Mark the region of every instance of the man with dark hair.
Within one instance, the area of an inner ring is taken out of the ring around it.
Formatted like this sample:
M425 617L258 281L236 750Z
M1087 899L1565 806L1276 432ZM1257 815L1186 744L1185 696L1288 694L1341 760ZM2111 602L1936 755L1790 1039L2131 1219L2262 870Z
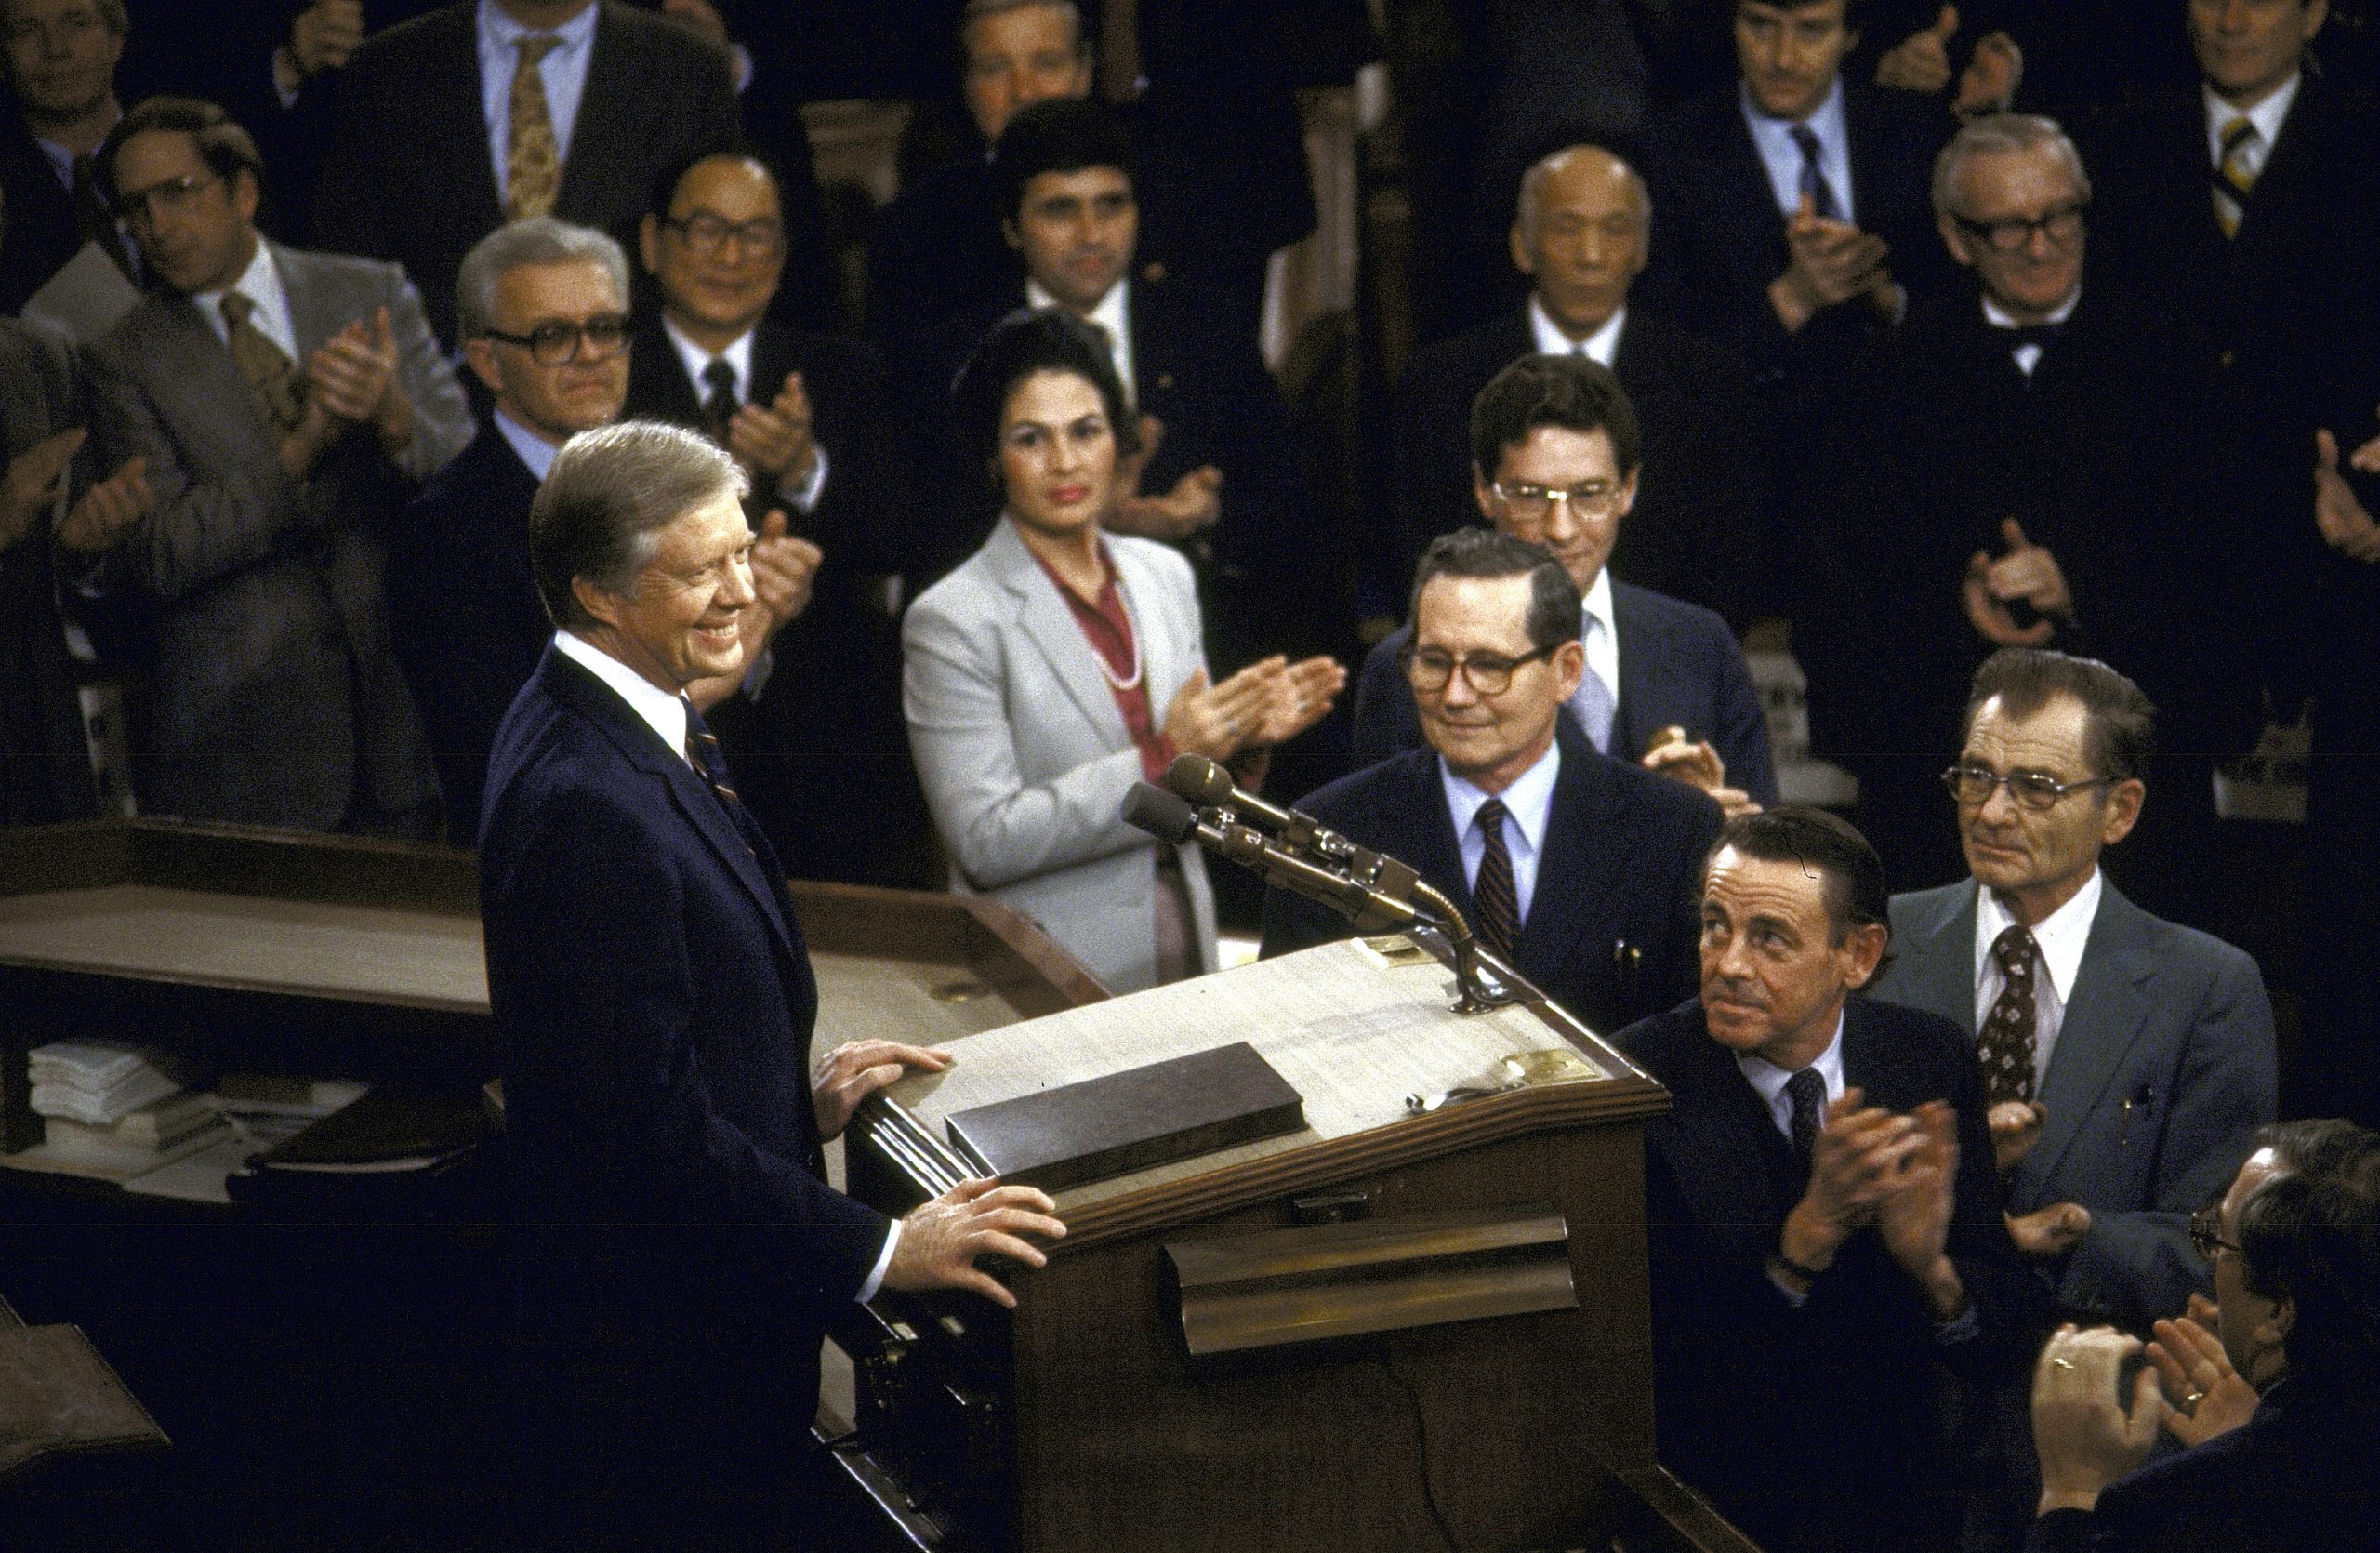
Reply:
M2275 1116L2276 1049L2271 1010L2255 962L2235 947L2143 912L2102 875L2100 855L2129 834L2147 796L2152 707L2135 684L2102 663L2042 650L2003 648L1976 674L1961 755L1947 774L1970 879L1894 898L1891 916L1901 954L1876 983L1874 996L1946 1016L1971 1035L1982 1070L1999 1166L2008 1184L2011 1235L2068 1314L2140 1330L2206 1288L2205 1269L2188 1246L2188 1214L2215 1195L2247 1152L2252 1133Z
M1738 809L1778 801L1765 725L1739 649L1725 623L1708 611L1614 578L1609 564L1633 511L1640 472L1640 435L1631 401L1611 371L1589 359L1540 353L1509 364L1482 389L1470 408L1472 502L1499 531L1546 548L1562 563L1581 598L1585 671L1565 711L1596 749L1622 761L1638 761L1712 793L1721 803ZM1355 706L1355 750L1359 759L1380 760L1421 741L1414 697L1398 662L1413 635L1409 623L1373 647L1361 672Z
M0 50L15 111L0 133L0 197L6 200L6 233L0 237L0 312L14 317L32 296L86 245L93 241L136 283L141 276L131 243L122 229L93 154L123 113L113 84L129 25L122 0L7 0L0 4Z
M937 421L957 365L998 318L1020 305L1062 307L1101 331L1143 431L1144 454L1106 527L1174 543L1195 564L1214 657L1241 662L1284 647L1319 646L1313 633L1336 622L1316 595L1333 579L1322 563L1313 503L1295 458L1287 409L1251 339L1234 339L1215 327L1212 291L1156 267L1135 268L1140 229L1138 148L1128 124L1103 103L1068 98L1036 102L1012 116L996 147L991 169L1000 192L1003 238L1023 259L1022 285L988 310L948 327L909 396ZM952 469L953 490L972 493L981 478L976 469Z
M1532 284L1526 305L1413 354L1396 382L1391 498L1396 521L1393 542L1367 550L1379 605L1385 606L1430 538L1461 522L1466 510L1465 432L1476 396L1500 371L1527 353L1580 354L1611 370L1624 386L1643 433L1643 476L1630 519L1613 551L1612 569L1633 584L1707 607L1740 626L1758 564L1763 458L1751 384L1741 362L1683 331L1671 319L1634 304L1632 287L1644 269L1655 217L1643 180L1627 163L1606 149L1582 143L1555 151L1525 173L1509 237L1510 260Z
M685 28L615 0L483 0L454 4L373 35L353 51L337 76L333 124L313 211L315 241L335 250L399 259L422 285L430 321L443 338L456 339L453 282L466 250L506 221L549 214L632 241L655 175L692 151L738 139L738 110L726 51Z
M1593 1028L1606 1031L1677 1001L1693 984L1688 883L1721 818L1714 805L1679 786L1598 753L1563 710L1586 670L1577 591L1564 566L1542 549L1494 531L1470 527L1434 540L1416 572L1412 634L1398 657L1427 742L1321 788L1301 806L1358 843L1401 858L1462 909L1476 933L1556 1002ZM1276 889L1267 892L1263 949L1268 956L1348 935L1348 926L1327 909Z
M2002 1190L1984 1161L1990 1148L1975 1061L1955 1028L1935 1015L1849 996L1872 980L1888 947L1884 874L1872 850L1846 823L1821 811L1789 807L1731 820L1709 856L1701 882L1700 998L1619 1032L1619 1047L1669 1089L1673 1107L1645 1126L1659 1454L1766 1549L1899 1552L1957 1546L1962 1511L1951 1446L1943 1432L1939 1367L1975 1387L2017 1373L2037 1334L2041 1290L2017 1263L2001 1222Z
M2159 1325L2127 1400L2119 1367L2143 1348L2138 1339L2110 1329L2061 1329L2049 1342L2034 1377L2032 1414L2043 1487L2028 1550L2142 1553L2198 1548L2233 1553L2305 1553L2380 1546L2380 1494L2370 1468L2380 1440L2380 1135L2342 1120L2295 1122L2265 1129L2225 1195L2192 1217L2191 1237L2214 1268L2216 1303ZM2188 1449L2149 1464L2161 1426Z
M2171 772L2145 843L2172 819L2195 855L2212 824L2212 763L2254 743L2257 703L2239 621L2236 524L2226 523L2228 431L2214 418L2213 383L2175 340L2170 304L2089 281L2085 261L2094 185L2068 137L2049 119L2002 113L1965 125L1937 157L1932 190L1938 243L1975 283L1914 309L1906 325L1874 343L1844 383L1802 508L1814 555L1797 644L1810 677L1813 743L1852 767L1862 782L1861 821L1897 878L1939 881L1956 867L1926 793L1929 756L1954 737L1969 678L1985 653L2007 644L2086 650L2147 681L2164 715L2167 747L2198 762L2195 773Z
M770 317L787 256L777 181L766 163L738 151L692 156L664 174L639 233L639 252L661 301L639 322L628 364L627 414L701 430L734 455L754 485L756 516L775 505L832 559L799 620L773 651L788 671L772 675L741 728L721 727L745 796L797 877L922 885L931 878L929 824L909 757L899 701L898 574L918 569L907 541L920 529L888 430L881 364L866 345L791 328ZM878 821L861 827L840 822L850 791L876 794Z
M944 1068L939 1053L877 1040L845 1044L809 1066L816 991L782 866L733 790L688 687L742 673L754 591L742 473L728 456L690 431L631 422L576 436L560 454L529 514L530 569L557 630L497 736L481 859L491 1008L503 1040L511 1181L523 1230L518 1254L527 1432L522 1532L554 1547L772 1547L800 1520L824 1327L835 1310L886 1288L970 1288L1009 1306L1014 1299L972 1263L985 1252L1042 1263L1022 1234L1063 1235L1042 1193L971 1180L895 1224L829 1188L822 1151L862 1099L911 1068Z
M104 581L140 593L153 605L156 651L144 785L145 807L187 817L426 837L436 830L437 792L415 706L390 647L383 586L387 523L416 483L456 455L471 430L460 389L428 332L414 288L398 267L284 248L256 232L258 157L252 139L218 107L188 99L151 98L116 124L96 158L158 285L92 350L103 467L139 456L156 505L108 560Z
M1865 339L1899 318L1912 291L1923 294L1940 270L1925 232L1924 168L1938 134L1938 105L1843 79L1841 66L1859 39L1862 18L1855 0L1735 0L1732 10L1738 81L1659 116L1648 130L1645 172L1661 211L1646 282L1656 302L1749 364L1758 378L1816 393Z

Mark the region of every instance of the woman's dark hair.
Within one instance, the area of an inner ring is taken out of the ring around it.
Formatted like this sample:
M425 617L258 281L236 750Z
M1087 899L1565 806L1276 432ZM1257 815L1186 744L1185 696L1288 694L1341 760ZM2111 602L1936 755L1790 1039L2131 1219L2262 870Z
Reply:
M1060 308L1018 311L1004 318L980 341L956 377L952 390L953 427L960 451L972 467L984 471L990 498L997 504L1001 496L998 460L1001 426L1008 400L1017 386L1038 372L1057 372L1078 376L1097 389L1111 426L1119 458L1130 458L1140 450L1138 429L1104 342L1091 326Z

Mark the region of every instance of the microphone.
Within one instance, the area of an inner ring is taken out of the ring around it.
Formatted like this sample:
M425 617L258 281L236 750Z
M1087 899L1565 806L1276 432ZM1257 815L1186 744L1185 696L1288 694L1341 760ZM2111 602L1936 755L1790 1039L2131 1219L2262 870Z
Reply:
M1209 758L1195 754L1178 755L1166 771L1166 787L1195 804L1230 814L1250 813L1279 831L1281 845L1295 854L1308 854L1322 860L1330 873L1346 875L1387 897L1409 902L1419 880L1418 871L1392 856L1357 845L1302 812L1280 807L1237 787L1227 769Z
M1133 785L1120 808L1123 820L1167 843L1195 842L1259 873L1269 882L1329 907L1349 920L1360 933L1378 933L1438 923L1408 900L1279 849L1251 827L1202 815L1181 796L1144 782Z

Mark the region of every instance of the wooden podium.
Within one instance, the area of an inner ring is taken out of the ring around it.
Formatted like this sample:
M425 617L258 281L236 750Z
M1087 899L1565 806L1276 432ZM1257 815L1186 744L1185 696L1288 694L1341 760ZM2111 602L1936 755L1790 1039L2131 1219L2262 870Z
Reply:
M1449 1011L1451 974L1428 955L1350 941L955 1040L946 1073L912 1076L865 1107L846 1142L852 1190L894 1214L971 1175L946 1143L951 1113L1245 1040L1304 1098L1302 1131L1056 1193L1070 1231L1043 1269L1001 1268L1021 1304L1012 1316L975 1297L879 1296L866 1329L843 1338L856 1358L857 1438L840 1458L876 1494L896 1546L1046 1552L1329 1548L1749 1547L1713 1511L1661 1471L1654 1457L1640 1123L1667 1104L1659 1086L1558 1010L1540 1002L1467 1016Z

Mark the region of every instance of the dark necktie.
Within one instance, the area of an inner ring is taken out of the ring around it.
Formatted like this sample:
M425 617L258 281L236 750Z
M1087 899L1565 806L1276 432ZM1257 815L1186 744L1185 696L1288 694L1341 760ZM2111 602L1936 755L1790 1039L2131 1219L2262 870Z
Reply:
M260 411L276 434L285 435L297 427L302 416L303 403L296 367L287 355L254 323L255 301L235 290L225 293L218 303L226 325L227 342L236 365L255 395Z
M1822 169L1820 146L1817 137L1805 123L1791 126L1790 133L1803 158L1799 180L1799 192L1810 198L1814 214L1824 219L1837 222L1844 219L1836 195Z
M1790 1076L1785 1089L1792 1104L1790 1126L1792 1146L1805 1174L1809 1167L1817 1137L1820 1131L1827 1098L1824 1079L1813 1066L1796 1071Z
M721 743L688 697L681 695L680 699L687 719L684 752L755 856L764 856L765 839L732 785L731 775Z
M713 359L703 370L702 378L708 390L700 407L706 433L721 447L727 446L730 424L741 403L737 393L735 369L724 357Z
M2037 946L2028 928L2013 924L1996 938L1990 950L2003 976L2005 985L1986 1016L1977 1042L1988 1103L2031 1100L2034 1091Z
M139 284L139 272L124 243L116 217L100 187L92 156L76 155L71 166L71 196L75 211L78 234L98 246L126 277Z
M1478 936L1493 952L1508 961L1512 960L1520 929L1520 916L1511 860L1502 826L1508 812L1500 800L1491 798L1477 810L1476 822L1483 835L1484 848L1473 892Z

